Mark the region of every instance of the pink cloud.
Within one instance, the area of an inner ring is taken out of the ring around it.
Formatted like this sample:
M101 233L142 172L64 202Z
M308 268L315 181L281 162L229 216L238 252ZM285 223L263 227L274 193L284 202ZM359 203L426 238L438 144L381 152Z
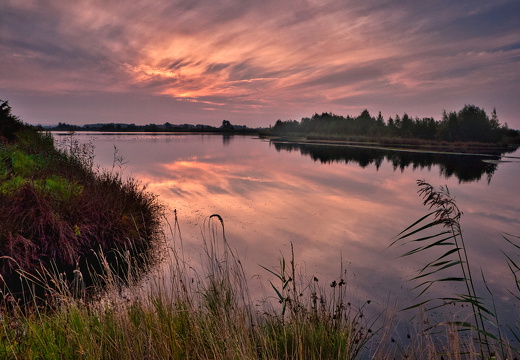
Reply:
M519 90L520 71L518 65L519 47L516 38L518 27L511 18L514 2L504 1L477 7L468 1L444 7L431 4L413 6L375 1L357 4L342 4L335 2L298 1L281 3L271 0L255 3L232 1L221 3L206 1L171 3L150 0L123 6L103 1L77 2L46 1L42 2L8 0L2 21L0 91L17 97L27 91L40 92L49 97L59 93L74 94L80 98L86 92L123 94L138 93L150 96L168 96L179 100L190 99L201 104L192 114L207 112L207 103L219 99L212 108L223 117L235 113L250 120L264 118L263 126L277 118L307 116L316 111L358 112L365 108L390 114L406 112L420 116L438 116L446 106L474 103L489 109L495 106L513 125L519 109L511 94ZM483 24L486 18L495 16L496 21Z

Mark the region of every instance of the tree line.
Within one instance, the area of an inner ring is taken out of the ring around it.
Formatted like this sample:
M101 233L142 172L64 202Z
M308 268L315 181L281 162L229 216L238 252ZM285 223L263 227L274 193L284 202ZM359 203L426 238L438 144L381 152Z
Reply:
M315 114L311 117L302 118L301 121L291 120L283 121L278 119L271 129L272 134L281 135L297 134L304 135L316 134L334 136L359 136L383 138L390 137L457 142L481 142L485 143L514 142L520 141L520 134L515 130L509 129L507 124L501 124L494 109L490 116L482 109L474 105L465 105L459 112L443 112L440 122L429 116L421 119L417 117L413 118L405 113L401 116L390 117L385 121L380 111L377 117L372 116L365 108L358 117L336 115L332 113Z
M77 125L60 122L55 126L50 126L46 127L46 130L55 131L89 131L112 132L222 132L245 133L255 132L255 129L252 129L244 125L234 125L228 120L223 120L221 126L217 127L209 125L199 124L195 125L189 124L182 124L178 125L167 122L163 124L155 124L153 123L142 125L119 123L109 123L95 124Z

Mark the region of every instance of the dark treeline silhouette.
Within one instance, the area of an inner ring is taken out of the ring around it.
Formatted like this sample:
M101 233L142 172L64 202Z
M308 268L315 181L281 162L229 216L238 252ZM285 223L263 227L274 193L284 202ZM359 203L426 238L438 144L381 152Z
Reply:
M293 120L283 121L278 119L271 130L274 135L288 135L293 134L308 135L322 135L334 137L343 136L358 136L376 138L397 138L455 142L508 143L518 143L520 139L519 133L515 130L509 129L507 124L500 124L495 109L490 116L482 109L473 105L467 105L458 112L443 112L442 120L438 121L432 118L412 118L406 113L401 116L390 117L385 121L381 113L375 118L365 108L358 117L336 115L331 113L314 114L311 118L302 118L300 122Z
M439 167L440 174L448 178L454 176L461 182L479 181L486 174L488 183L497 168L497 163L482 161L488 159L498 160L501 156L491 157L485 157L477 155L466 155L400 151L377 148L373 148L342 146L333 146L313 144L303 144L272 141L277 151L298 151L302 154L322 163L354 163L364 168L372 165L378 170L385 161L392 164L394 170L404 170L409 167L413 169L431 169L434 165Z
M11 108L8 102L0 99L0 145L5 138L5 141L12 142L15 138L15 134L18 132L31 127L31 126L25 124L16 116L12 113Z
M213 132L236 133L256 133L256 130L243 125L234 125L228 120L223 120L220 127L199 124L195 125L189 124L183 124L177 125L167 122L163 124L150 124L142 125L119 123L91 124L83 125L74 125L60 122L57 126L47 127L47 130L54 131L89 131L112 132Z

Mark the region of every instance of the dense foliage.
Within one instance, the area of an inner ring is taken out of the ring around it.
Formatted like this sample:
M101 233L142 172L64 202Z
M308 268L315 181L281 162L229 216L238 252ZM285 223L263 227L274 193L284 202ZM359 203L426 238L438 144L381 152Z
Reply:
M456 142L454 141L492 143L518 141L520 137L517 131L509 129L507 124L501 125L494 109L490 118L483 109L472 105L467 105L458 112L443 112L441 122L431 118L412 118L406 113L402 116L389 117L386 122L380 112L377 117L372 117L368 110L363 110L360 115L356 117L335 115L331 113L314 114L311 118L304 118L299 122L295 120L282 121L278 120L272 129L273 133L278 135L299 134L308 135L312 134L377 137L398 137L412 139L434 140Z

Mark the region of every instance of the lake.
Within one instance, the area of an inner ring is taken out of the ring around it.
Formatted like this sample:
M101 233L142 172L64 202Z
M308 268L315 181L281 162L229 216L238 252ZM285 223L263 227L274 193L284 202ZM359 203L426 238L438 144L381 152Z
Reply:
M173 223L173 210L177 211L187 258L195 264L200 260L201 235L204 224L212 214L218 214L224 219L227 239L239 256L251 281L253 298L275 297L269 283L274 277L260 266L275 269L283 255L289 261L292 242L297 264L310 279L316 277L325 286L341 277L346 281L352 298L360 302L371 299L377 309L395 305L398 309L412 304L417 291L411 289L419 283L409 281L426 262L424 257L400 257L409 247L388 247L394 236L428 212L417 192L416 180L423 179L436 187L447 185L463 214L461 224L470 262L478 280L478 293L486 295L480 276L480 268L484 272L488 286L492 289L501 318L518 322L518 302L508 290L515 291L514 281L502 251L517 257L501 234L506 233L520 236L520 198L519 193L520 151L502 156L476 156L388 151L340 146L299 145L281 142L277 143L252 137L208 134L120 134L78 133L73 136L81 142L91 142L95 150L95 163L104 168L124 171L125 175L138 179L169 208L170 223ZM428 296L459 291L446 285L429 292ZM114 151L124 159L124 165L114 163ZM58 141L68 137L55 134Z

